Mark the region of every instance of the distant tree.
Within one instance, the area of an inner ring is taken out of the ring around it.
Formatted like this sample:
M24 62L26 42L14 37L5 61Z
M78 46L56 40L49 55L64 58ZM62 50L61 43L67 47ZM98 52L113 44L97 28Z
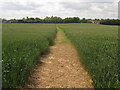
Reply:
M88 23L88 20L84 18L79 21L82 23Z
M80 23L80 21L79 17L72 17L74 18L71 17L69 18L67 18L63 19L63 23Z
M56 16L46 17L43 19L38 18L37 16L36 18L30 17L29 19L28 15L26 18L18 19L9 19L11 20L2 19L2 23L91 23L92 19L87 19L85 18L81 19L78 17L70 17L62 19L62 18ZM93 19L101 22L100 23L100 24L111 25L120 25L120 20L118 19L111 19L107 18L109 19Z
M1 19L0 17L0 22L5 23L9 22L5 19Z
M55 23L62 23L62 19L59 17L58 17L54 16L56 17L51 17L52 22Z
M52 17L48 17L44 18L44 22L47 23L62 23L62 18L55 16L56 17L50 16Z
M111 25L120 25L120 20L118 19L102 19L100 22L100 24Z
M17 23L19 21L15 19L11 19L9 20L8 21L8 22L13 23Z
M42 19L38 18L37 16L35 19L36 24L37 23L42 23Z
M73 23L80 23L80 18L78 17L73 17Z
M21 19L17 20L18 23L23 23L25 22Z
M28 16L25 18L28 19Z

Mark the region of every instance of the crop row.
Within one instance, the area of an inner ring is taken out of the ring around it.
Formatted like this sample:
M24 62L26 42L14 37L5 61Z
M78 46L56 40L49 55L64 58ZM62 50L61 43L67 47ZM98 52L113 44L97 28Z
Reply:
M89 73L92 78L94 87L99 88L116 88L120 87L119 70L119 65L120 61L118 59L118 30L117 26L98 25L97 25L93 24L63 24L59 26L64 30L67 36L75 46L78 53L80 57L80 61L82 62L85 67L85 68Z
M3 81L2 79L3 84L3 88L15 88L25 84L24 83L27 81L27 80L34 67L36 63L36 62L41 55L49 49L49 45L51 45L54 43L55 33L56 35L55 25L43 24L3 24L3 49L2 53L3 65L2 75Z

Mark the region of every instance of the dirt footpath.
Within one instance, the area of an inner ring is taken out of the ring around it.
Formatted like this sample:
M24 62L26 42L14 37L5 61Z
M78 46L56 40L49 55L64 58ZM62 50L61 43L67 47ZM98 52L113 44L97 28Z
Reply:
M84 69L80 62L75 49L67 39L65 36L63 31L59 28L57 28L58 30L57 36L56 38L55 45L50 47L50 53L42 57L38 62L39 64L36 65L36 68L35 68L33 73L29 78L28 82L26 86L28 88L93 88L92 84L92 81L88 74Z

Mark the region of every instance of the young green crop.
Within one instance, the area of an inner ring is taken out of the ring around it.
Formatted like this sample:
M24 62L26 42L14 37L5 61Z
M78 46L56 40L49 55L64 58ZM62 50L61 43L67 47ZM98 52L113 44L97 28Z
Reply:
M93 83L94 87L99 88L116 88L120 87L119 75L118 70L119 72L118 59L118 27L116 26L98 25L96 24L61 24L63 25L59 25L65 32L68 37L72 42L75 45L76 49L77 50L80 57L81 62L82 62L86 69L89 73L91 76L93 80Z
M28 77L33 69L39 56L41 55L48 50L50 44L51 46L54 42L55 34L56 34L55 25L51 24L3 24L3 49L2 53L3 57L3 68L2 72L3 84L3 88L14 88L23 85L28 78Z
M59 26L64 29L65 33L75 46L79 53L81 62L83 63L86 69L90 74L93 80L93 85L96 87L108 88L111 87L115 88L120 86L119 76L118 71L120 72L119 70L118 63L119 63L118 58L118 51L117 53L118 45L118 33L117 26L95 25L97 24L60 24L57 26ZM2 51L3 59L3 87L6 88L15 87L23 85L27 79L34 66L36 62L38 57L43 54L46 50L48 50L49 45L52 45L54 40L56 31L55 30L55 25L53 24L3 24L3 53Z

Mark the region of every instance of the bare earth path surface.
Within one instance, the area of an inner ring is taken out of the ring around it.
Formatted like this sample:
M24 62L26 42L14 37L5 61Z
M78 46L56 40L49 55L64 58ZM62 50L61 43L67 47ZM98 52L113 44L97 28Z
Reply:
M55 45L50 47L50 53L42 57L41 59L37 62L41 64L37 64L35 69L34 70L33 74L30 76L26 87L29 88L93 88L92 84L92 81L90 77L86 71L84 69L80 62L76 51L69 41L65 36L63 31L59 28L57 28L58 30L57 36L56 38Z

